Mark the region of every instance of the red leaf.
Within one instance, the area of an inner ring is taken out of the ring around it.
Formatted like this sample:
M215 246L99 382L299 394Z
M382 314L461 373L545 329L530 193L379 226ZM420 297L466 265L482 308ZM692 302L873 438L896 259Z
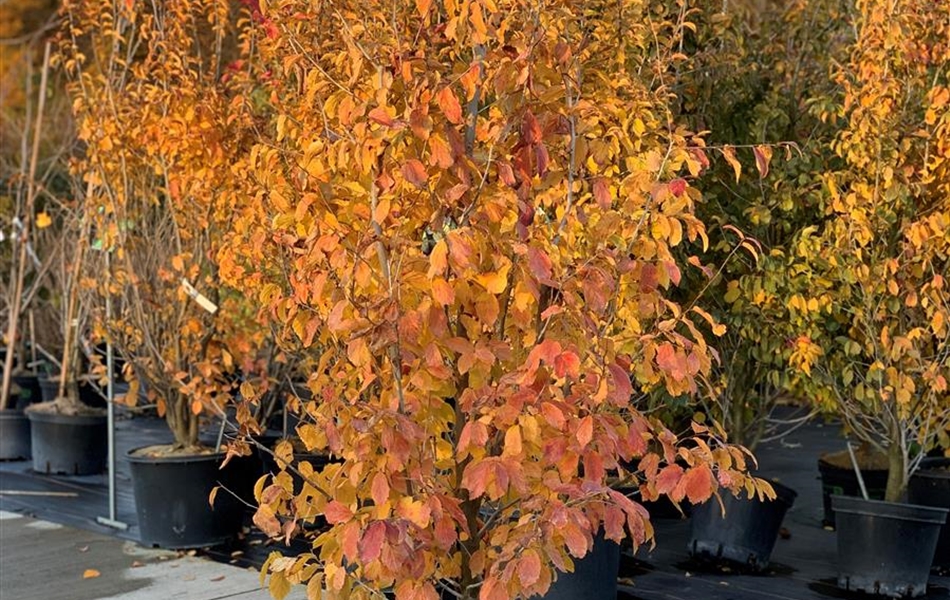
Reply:
M662 262L665 268L670 279L674 285L679 285L681 278L681 272L679 268L674 261L670 260Z
M649 293L656 290L659 280L657 267L650 263L646 263L642 265L641 270L639 284L639 288L642 293Z
M522 123L521 134L523 143L527 145L534 145L540 142L542 133L540 125L533 113L529 109L525 114Z
M671 193L675 196L679 197L685 192L686 188L686 181L682 178L676 178L669 183L669 189Z
M449 517L444 516L435 523L435 539L438 547L446 550L452 547L457 540L457 532L453 521Z
M555 358L554 364L557 377L562 378L569 376L576 379L580 377L580 359L573 351L564 351Z
M437 101L442 112L450 123L457 125L462 122L462 110L458 99L453 91L448 86L440 90L437 96Z
M423 187L427 180L427 173L423 164L418 159L411 159L403 165L401 170L403 177L410 183L418 187Z
M608 370L613 381L613 386L610 392L609 397L615 404L622 405L629 403L633 390L629 375L626 369L615 363L608 364Z
M359 545L359 555L360 559L364 564L377 559L381 553L382 544L385 538L386 530L386 524L381 521L376 521L369 525L365 533L360 540Z
M532 246L528 248L527 257L528 255L528 265L531 272L540 283L551 282L552 272L552 263L550 258L545 251Z
M513 170L510 164L506 162L499 162L497 165L498 177L504 184L510 187L515 187L516 181Z
M340 502L333 500L325 507L324 515L328 523L332 525L346 521L352 518L353 514L351 510Z

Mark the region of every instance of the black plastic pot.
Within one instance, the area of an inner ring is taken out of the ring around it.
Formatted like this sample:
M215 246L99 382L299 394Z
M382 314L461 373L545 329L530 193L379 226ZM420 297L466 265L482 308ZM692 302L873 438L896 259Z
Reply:
M105 415L66 415L31 411L27 411L27 415L31 423L31 436L33 467L35 471L48 474L83 475L97 474L105 471L107 456L107 419Z
M59 381L44 376L39 378L40 397L41 396L43 402L52 402L57 398L59 390Z
M20 391L16 401L16 409L23 410L30 405L41 401L41 390L38 376L31 374L21 374L19 375L13 375L11 379L18 387Z
M860 497L861 493L856 474L852 468L841 468L822 459L818 460L818 468L822 479L823 526L835 527L835 513L832 508L831 499L833 495ZM883 500L886 489L888 473L886 469L862 469L862 474L870 499Z
M893 597L917 597L926 594L927 581L941 526L947 518L948 509L896 503L843 496L832 496L832 502L836 515L839 575L838 587L845 590L858 591Z
M240 531L243 520L243 505L223 488L217 492L213 508L208 502L212 489L219 485L232 490L242 490L245 483L241 470L232 468L233 460L224 470L220 469L225 453L176 457L135 456L136 449L126 454L131 467L132 482L141 543L146 546L176 549L207 547L226 542Z
M737 498L729 494L722 494L726 514L723 518L719 504L714 498L693 507L691 521L691 534L688 546L689 554L696 559L730 563L743 569L758 572L767 567L786 511L792 506L797 495L795 491L781 484L771 482L777 496L773 501L761 501L756 498Z
M908 501L912 504L950 509L950 458L925 458L921 463L920 468L911 478L908 488ZM944 569L950 569L950 524L945 523L941 529L932 566Z
M618 592L617 577L619 572L621 549L620 545L605 538L602 532L595 537L592 550L582 558L574 560L574 571L570 573L559 573L557 579L551 586L548 592L543 596L544 600L576 600L582 598L586 600L616 600Z
M31 457L31 430L29 421L22 411L14 410L1 410L0 415L0 460L23 460Z

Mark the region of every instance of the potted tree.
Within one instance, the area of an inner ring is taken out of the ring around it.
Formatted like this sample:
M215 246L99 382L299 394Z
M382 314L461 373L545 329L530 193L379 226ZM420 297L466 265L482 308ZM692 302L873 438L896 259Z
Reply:
M29 307L43 279L42 274L47 266L37 257L36 214L42 206L37 201L39 180L46 180L36 166L42 158L44 117L48 118L45 97L48 69L43 60L41 24L46 15L39 8L18 14L12 8L4 7L0 9L0 36L19 40L0 49L0 58L4 65L0 78L3 89L0 111L0 132L6 141L0 154L0 209L3 215L4 244L0 257L0 266L5 274L2 290L4 325L3 333L2 384L0 395L0 460L29 458L30 454L29 441L29 424L21 410L38 397L37 381L27 350L28 333L26 323ZM35 85L38 65L42 70L42 93L36 94Z
M64 253L63 246L76 243L78 231L73 213L73 192L65 158L75 138L67 99L47 92L62 85L59 73L51 67L51 46L46 42L45 52L37 53L47 36L44 21L54 15L53 7L38 7L24 13L21 23L24 43L7 56L11 66L4 76L24 76L26 87L9 80L10 102L4 101L3 120L4 133L20 139L16 173L8 172L6 159L0 178L16 203L11 231L17 231L10 256L11 276L8 281L8 314L7 343L0 406L3 410L2 458L28 458L32 451L35 471L49 473L83 474L102 471L104 450L101 415L85 412L64 387L59 402L40 404L40 387L34 367L44 358L38 341L43 329L55 329L55 323L35 323L33 310L42 299L47 310L59 303L67 317L78 318L75 304L68 301L74 289L82 252ZM61 259L69 275L61 286L50 285L50 273ZM7 412L11 381L16 381L26 393ZM37 63L41 65L38 91L34 93L32 87ZM17 122L23 126L15 134L10 130ZM67 328L73 319L67 318L61 322ZM63 354L70 354L73 349L66 344ZM25 341L32 342L27 353ZM18 374L13 371L16 357Z
M174 548L212 545L233 536L242 526L241 505L232 494L223 494L209 507L208 496L219 483L239 495L247 485L245 472L235 466L221 470L226 457L216 442L201 438L202 416L222 414L234 388L232 373L245 367L245 357L254 355L254 341L243 326L252 322L239 294L219 293L215 257L227 219L227 165L237 123L214 120L224 112L213 108L228 101L217 87L223 58L220 42L235 24L228 12L200 2L154 5L105 1L66 4L63 61L72 77L71 89L86 153L79 169L89 185L82 204L95 233L91 270L98 278L88 281L97 339L110 339L126 362L130 402L135 402L142 388L170 427L171 442L129 451L141 540L146 544ZM210 23L210 31L192 29L193 18Z
M843 91L838 109L847 122L832 146L847 166L826 178L826 218L821 229L801 239L813 251L803 258L812 270L815 289L827 289L835 298L832 317L841 327L836 331L810 341L823 387L820 399L841 418L852 435L887 456L887 482L884 501L834 496L838 533L839 587L884 594L915 596L925 594L928 570L947 510L905 503L908 482L935 441L950 428L947 382L950 377L950 307L945 278L950 269L950 151L945 143L950 122L946 74L942 67L950 57L946 41L950 6L910 2L894 5L873 0L857 4L854 19L856 35L849 58L836 78Z
M657 40L636 10L611 3L557 3L540 10L522 3L405 3L341 2L318 12L302 1L252 7L244 67L249 97L268 99L258 144L231 170L245 179L230 247L234 260L250 273L259 254L282 257L289 282L250 277L230 282L257 292L264 314L319 352L310 381L315 398L297 431L307 448L334 452L343 462L316 469L308 461L295 461L289 443L275 451L304 481L298 488L286 470L258 483L255 523L270 536L292 536L300 523L323 516L331 529L313 540L313 552L268 560L271 592L282 598L293 582L306 583L314 596L368 598L390 591L398 598L504 599L552 592L552 581L591 551L599 534L614 543L629 535L637 546L651 538L652 529L643 506L608 488L608 473L626 460L645 495L705 500L721 487L770 493L769 485L743 474L744 451L721 444L699 423L682 440L631 403L632 393L663 385L673 395L694 391L713 359L691 311L669 300L682 275L673 248L706 239L703 225L691 214L700 194L685 179L702 168L688 147L703 140L674 124L663 81L640 73L667 73L665 59L677 45L677 35ZM608 572L606 596L616 597L615 578ZM604 543L606 558L616 561L617 545Z
M703 412L721 425L729 440L754 450L759 444L778 441L813 418L817 411L804 400L812 383L809 374L794 367L801 358L797 345L790 342L802 334L801 312L823 312L832 299L812 294L808 273L795 267L797 234L817 221L822 189L821 171L829 165L826 146L840 127L830 120L822 120L812 108L812 99L834 88L826 69L844 54L843 34L849 24L841 19L842 3L820 0L807 3L777 2L760 5L739 2L696 16L695 53L686 72L681 110L694 128L711 130L706 150L710 169L701 182L706 201L696 209L709 228L711 252L702 262L695 258L683 277L686 293L707 290L705 303L713 323L725 330L715 343L722 360L714 365L709 393L703 394ZM784 515L796 492L777 484L778 500L771 502L729 496L724 502L725 513L713 502L696 508L691 519L690 553L699 559L729 562L729 568L760 570L766 567ZM817 29L814 22L829 24ZM770 465L760 465L766 474Z

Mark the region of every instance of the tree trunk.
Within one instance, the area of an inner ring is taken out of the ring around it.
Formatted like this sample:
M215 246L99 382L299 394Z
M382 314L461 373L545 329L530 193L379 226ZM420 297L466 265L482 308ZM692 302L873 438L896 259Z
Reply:
M898 444L892 443L888 449L888 477L885 495L885 500L889 502L902 502L907 486L907 470L902 447Z

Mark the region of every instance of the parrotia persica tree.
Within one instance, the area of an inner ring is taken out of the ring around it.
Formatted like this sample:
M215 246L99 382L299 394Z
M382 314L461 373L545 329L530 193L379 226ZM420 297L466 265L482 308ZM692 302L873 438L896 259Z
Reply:
M93 268L85 284L93 291L85 298L96 309L98 335L111 337L129 363L133 389L127 398L134 403L141 382L175 434L174 451L199 450L199 415L210 410L214 415L230 397L230 375L248 364L243 359L253 355L258 332L241 296L221 289L215 260L234 204L229 168L233 157L242 151L243 112L228 112L228 88L220 81L228 51L234 47L237 10L226 1L157 3L100 0L65 3L63 14L66 25L62 45L62 61L72 78L71 91L85 154L77 167L88 185L82 206L94 229L88 251ZM105 309L107 300L113 303L111 316Z
M813 287L833 296L839 334L809 340L827 405L840 414L853 433L888 455L890 464L886 500L899 501L920 458L939 439L946 445L950 414L950 293L946 279L950 273L950 92L947 67L950 62L950 3L914 1L896 3L862 0L856 4L856 35L849 60L837 73L842 92L838 108L847 123L832 147L846 162L845 168L826 175L826 217L823 226L800 238L803 260L812 270Z
M702 258L708 268L687 271L682 288L696 290L708 285L704 302L712 315L729 329L715 344L723 360L714 365L715 399L710 408L734 441L752 448L761 440L774 439L807 420L808 413L792 421L777 422L769 417L780 398L809 398L815 383L809 367L815 358L801 342L836 333L816 317L829 315L834 296L827 290L812 287L810 271L798 257L798 239L803 231L821 224L825 172L842 163L829 148L843 122L826 113L838 86L829 76L831 65L846 62L853 33L848 4L833 0L783 0L765 3L741 0L723 4L723 10L698 14L689 68L683 70L680 110L694 129L709 130L707 153L718 158L701 182L705 201L697 207L697 214L707 225L711 251Z
M638 412L633 395L662 385L674 396L696 391L714 356L693 320L713 321L697 304L678 305L668 298L683 276L673 249L706 246L705 226L692 214L701 197L692 183L708 164L701 137L677 125L669 108L686 20L685 5L630 1L301 2L286 1L250 6L244 61L233 66L247 87L237 103L257 118L259 142L230 168L244 190L221 262L223 276L257 296L270 320L311 349L314 366L308 383L316 396L297 432L308 450L328 450L343 460L316 473L306 461L295 466L307 483L295 488L289 471L260 481L255 522L270 535L291 535L297 523L323 514L331 528L314 541L312 553L268 560L271 591L281 598L293 582L307 582L311 598L367 598L391 587L399 600L438 599L440 587L452 596L490 600L527 597L547 590L554 575L588 552L599 529L614 541L629 535L637 546L653 537L644 507L608 487L610 473L619 469L643 496L706 501L719 488L771 494L768 484L746 477L746 454L698 424L684 440ZM292 449L285 443L276 453L287 459Z

